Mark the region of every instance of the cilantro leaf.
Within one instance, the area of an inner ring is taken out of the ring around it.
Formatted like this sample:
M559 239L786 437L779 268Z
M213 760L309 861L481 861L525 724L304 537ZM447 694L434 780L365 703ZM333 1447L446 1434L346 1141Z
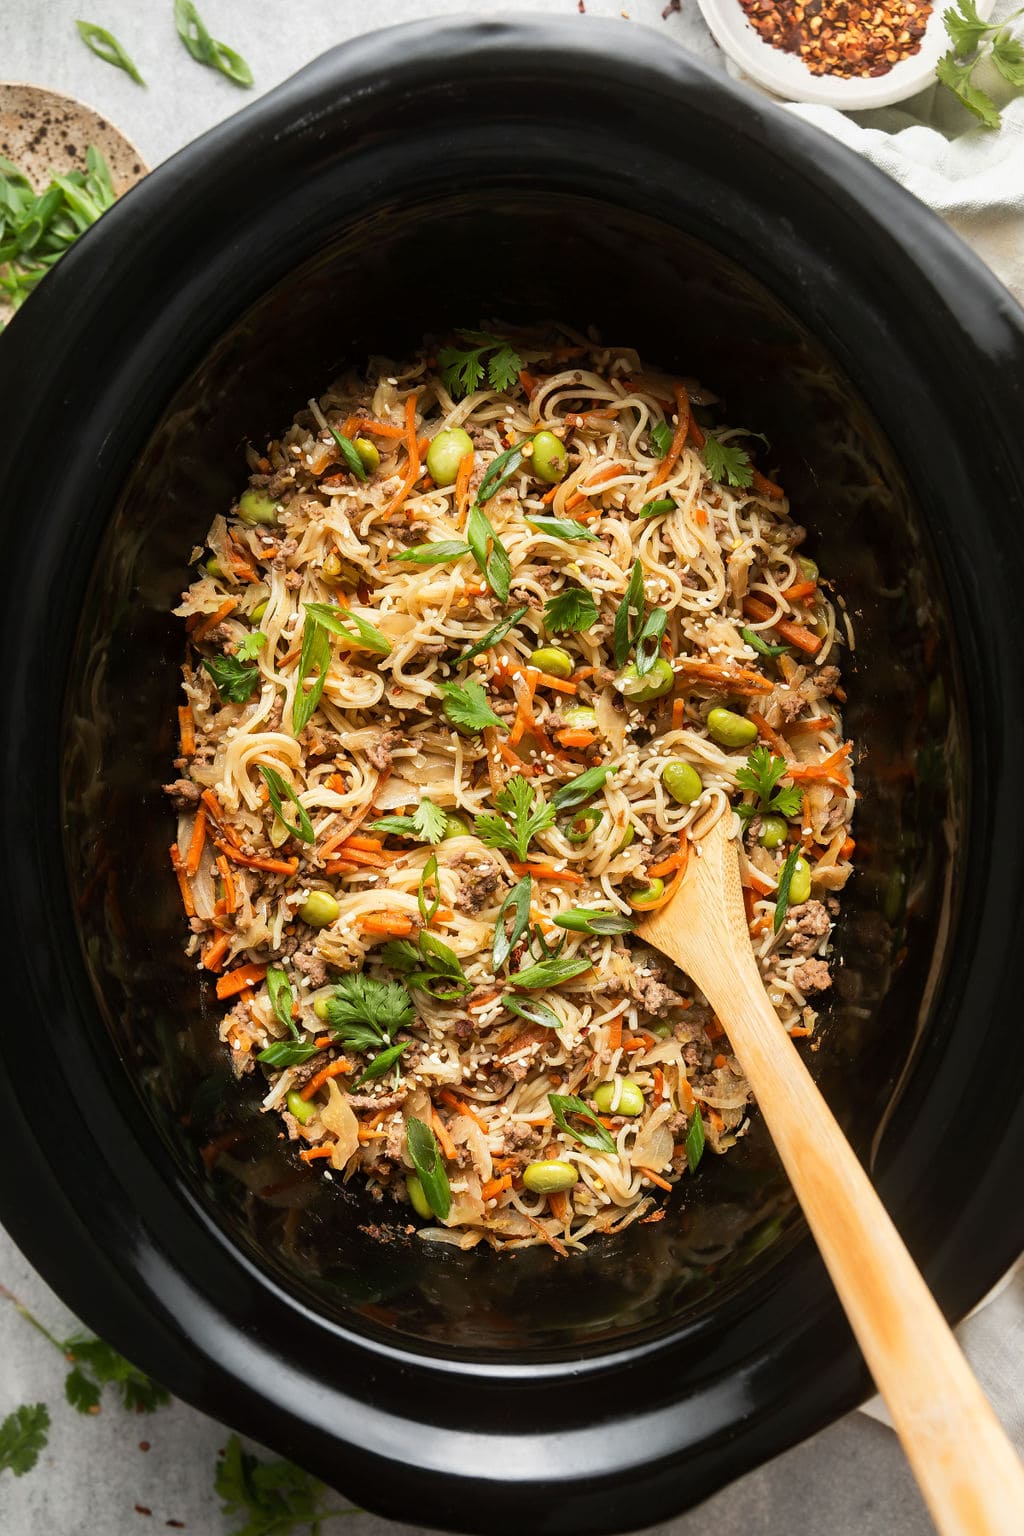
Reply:
M239 642L235 651L236 658L241 661L250 661L254 659L266 643L267 637L262 631L257 629L252 631Z
M991 47L991 58L995 67L1007 82L1018 88L1024 87L1024 47L1005 30L997 35Z
M335 985L333 992L326 1005L326 1021L331 1031L344 1044L358 1050L366 1049L367 1037L371 1044L389 1043L397 1030L410 1024L414 1017L414 1008L406 987L397 981L380 982L360 972L343 975Z
M427 929L422 929L418 938L418 949L425 968L411 974L408 979L410 986L425 991L436 1000L446 1002L458 1001L472 989L472 984L467 979L459 958L451 948Z
M738 812L745 821L755 814L772 812L787 818L797 815L801 807L801 794L796 786L777 787L779 781L788 771L789 766L784 758L772 755L768 748L762 745L752 751L744 768L737 771L737 782L742 788L751 792L755 797L753 804L737 806Z
M428 797L423 797L413 816L391 816L381 818L370 824L370 830L414 838L422 842L436 844L443 840L447 824L447 814Z
M998 128L1001 122L1001 115L992 99L983 91L972 84L970 78L973 65L958 62L952 50L940 59L936 67L936 75L939 81L954 93L965 107L987 127Z
M672 429L666 422L662 421L655 424L649 431L649 436L655 457L664 458L668 452L672 442L673 434Z
M508 554L477 499L470 511L466 527L466 537L477 564L498 600L503 603L508 600L511 578L511 566Z
M82 1370L76 1367L65 1378L65 1394L68 1401L80 1414L91 1414L98 1408L101 1392L99 1385L89 1379Z
M594 1113L581 1099L573 1095L548 1094L548 1099L555 1122L559 1129L590 1149L610 1153L616 1152L616 1145L613 1138ZM569 1124L568 1115L585 1122L583 1126Z
M537 532L556 538L565 540L598 541L598 536L582 523L574 519L564 519L555 517L539 516L525 518L526 523Z
M750 487L753 482L753 471L750 459L746 451L732 444L724 444L709 431L705 436L703 452L708 472L714 481L744 488Z
M471 552L469 544L461 541L442 540L414 546L391 557L398 561L404 561L426 566L447 563Z
M98 1405L104 1385L114 1384L119 1388L122 1404L126 1410L151 1412L170 1401L170 1394L160 1385L101 1339L76 1335L62 1342L62 1349L73 1367L65 1382L67 1400L81 1413L92 1413Z
M525 861L531 840L540 832L551 826L555 818L555 807L546 803L542 792L534 787L521 775L514 775L494 798L495 806L504 816L487 813L476 815L474 825L475 834L489 847L504 849L515 853L519 862Z
M40 1454L47 1444L50 1419L47 1407L42 1403L19 1406L0 1423L0 1473L8 1469L18 1478L34 1468Z
M522 359L506 341L492 355L488 363L488 379L494 389L503 392L509 392L518 380L518 375L522 365Z
M258 666L243 663L237 656L221 655L202 659L202 665L212 679L223 702L244 703L248 702L259 682L260 674Z
M484 377L484 356L491 354L487 367L488 380L493 389L504 392L512 388L523 365L521 357L507 341L490 333L459 329L456 334L464 340L477 343L476 347L462 348L452 346L439 349L438 360L444 385L454 399L458 399L478 388Z
M244 1519L246 1523L233 1531L233 1536L282 1536L301 1527L319 1530L319 1523L335 1516L358 1513L355 1508L332 1508L324 1502L331 1495L326 1486L310 1474L284 1460L263 1461L243 1450L237 1436L232 1435L216 1467L215 1489L222 1502L222 1514L233 1522Z
M545 627L552 633L582 632L590 628L598 619L598 606L592 594L583 588L567 587L546 602L544 610Z
M489 727L507 728L504 721L491 709L482 685L475 680L469 680L465 684L445 683L440 685L443 702L443 712L451 723L459 730L465 732L477 732Z
M384 963L400 973L406 973L416 969L420 962L420 954L415 945L405 938L400 940L390 940L381 947L380 956Z
M995 28L982 20L978 15L975 0L958 0L958 5L946 10L943 14L943 25L953 45L953 51L958 55L965 55L974 51L987 33Z
M266 783L269 799L277 818L290 834L309 844L315 843L315 834L309 815L292 788L276 770L261 762L256 765ZM298 826L293 826L286 820L283 810L283 800L286 796L296 808L298 813Z

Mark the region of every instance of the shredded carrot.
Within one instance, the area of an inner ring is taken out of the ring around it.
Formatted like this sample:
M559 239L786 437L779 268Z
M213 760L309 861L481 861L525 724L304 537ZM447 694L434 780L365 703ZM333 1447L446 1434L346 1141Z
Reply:
M465 1101L461 1100L449 1089L440 1090L439 1096L443 1102L458 1113L466 1116L472 1120L485 1134L489 1134L490 1128L487 1124Z
M201 957L203 966L213 972L219 971L224 958L229 950L231 941L229 935L225 933L220 933L203 952Z
M219 849L235 862L245 867L260 869L268 872L290 875L295 874L298 868L298 858L294 857L288 860L282 860L257 856L246 855L225 841L215 838L214 842Z
M854 839L848 836L840 848L839 853L840 859L849 859L855 851L856 843Z
M324 1158L330 1158L333 1153L335 1143L328 1145L319 1145L301 1150L299 1154L300 1159L308 1163Z
M746 886L751 888L759 895L765 896L773 893L776 887L765 879L753 866L748 865L744 878Z
M360 1143L366 1143L380 1139L385 1139L387 1135L386 1131L375 1129L367 1125L361 1125L357 1131L357 1137Z
M564 693L574 695L579 691L576 682L559 678L531 667L527 669L536 686L542 686Z
M710 1022L704 1026L704 1031L707 1039L712 1042L725 1034L724 1028L716 1016L713 1016Z
M247 987L258 984L266 976L266 967L255 964L246 964L218 978L216 985L216 995L220 1000L235 995Z
M638 1165L637 1170L657 1186L666 1191L671 1191L672 1187L671 1183L666 1180L657 1173L648 1167Z
M237 605L236 599L228 597L215 612L205 617L194 629L191 637L194 642L199 642L214 628L234 611Z
M432 1106L431 1111L431 1123L446 1160L454 1160L456 1153L456 1147L436 1110Z
M548 1194L548 1206L555 1219L564 1226L568 1220L569 1206L566 1192L553 1192Z
M802 1038L807 1036L812 1032L808 1028L799 1025L795 1025L789 1028L788 1033L791 1038Z
M413 928L412 920L404 914L382 915L366 914L358 919L359 927L365 932L394 937L408 937Z
M800 601L807 597L814 595L817 591L817 580L806 580L795 584L782 591L782 595L789 603Z
M724 1128L724 1121L719 1113L713 1106L705 1105L710 1120L716 1131L721 1132Z
M534 776L536 769L534 765L526 763L515 751L499 738L496 742L496 749L502 760L515 768L517 772L528 778Z
M555 740L567 748L585 748L593 744L597 738L592 731L585 729L566 728L555 732Z
M471 1012L480 1010L498 998L501 994L496 991L471 1002L466 1005L467 1011Z
M191 877L197 873L206 839L207 817L206 807L200 803L194 822L188 850L184 863L185 874Z
M400 440L407 435L405 428L380 422L364 416L353 415L347 418L343 428L343 435L351 437L352 433L363 432L390 439Z
M716 1068L721 1068L725 1066L727 1062L726 1056L721 1053L717 1053L713 1060L713 1066Z
M455 485L455 503L458 515L459 525L462 526L466 513L469 496L469 487L474 465L474 451L470 450L460 459Z
M215 862L224 887L225 912L232 913L237 909L237 895L234 881L226 857L219 854Z
M340 1075L345 1075L352 1070L352 1064L343 1056L329 1063L319 1071L315 1075L300 1091L300 1098L307 1102L314 1094L330 1080Z
M605 467L589 480L588 485L579 487L585 499L602 485L623 474L628 473L628 466L616 463Z
M770 727L762 715L748 709L748 717L755 726L761 739L769 745L776 754L788 760L790 755L788 745L784 739Z
M486 727L483 732L485 746L488 775L492 795L495 796L501 792L504 787L504 779L500 765L501 759L498 747L498 740L497 727Z
M551 503L554 499L561 487L561 484L556 484L543 494L541 498L542 503L546 505Z
M570 869L560 870L548 864L529 862L515 863L510 866L518 876L529 874L535 878L556 880L571 884L584 883L584 876Z
M817 764L790 763L787 768L787 774L796 782L812 782L829 781L845 789L849 784L849 777L841 771L840 766L850 754L852 750L852 742L848 742Z
M532 396L538 386L539 380L525 369L519 371L519 381L524 391L528 397Z
M661 1068L656 1065L652 1069L653 1086L656 1098L664 1097L664 1075Z
M759 673L745 669L728 667L686 656L678 658L677 666L679 671L701 680L724 684L730 691L741 694L764 694L772 692L773 684Z
M180 743L180 752L183 757L190 757L194 755L196 747L193 713L190 705L185 705L178 708Z
M659 909L667 904L674 896L686 874L687 864L685 858L673 878L665 888L661 896L652 901L646 901L639 904L629 903L634 910L643 913Z
M171 862L179 887L186 916L190 918L196 915L193 895L181 861L180 854L176 844L172 844L170 851Z
M683 724L685 711L685 701L682 697L678 697L673 700L671 721L673 730L677 730L681 729Z
M416 481L420 472L419 446L415 429L416 393L412 392L407 396L405 404L405 433L408 455L408 459L405 476L401 487L396 495L380 514L385 519L403 504Z
M543 1223L531 1216L527 1215L526 1219L536 1230L538 1234L556 1253L560 1257L564 1258L568 1257L568 1252L565 1246L560 1240L547 1230Z
M608 1022L608 1031L607 1048L613 1054L622 1047L622 1027L624 1010L620 1010L616 1017Z
M481 1186L481 1198L486 1202L498 1196L512 1185L512 1176L509 1172L502 1176L490 1180Z
M375 836L354 835L347 838L342 846L342 850L357 849L373 852L380 852L383 848L383 840Z
M623 1039L622 1047L624 1054L632 1054L645 1049L649 1048L650 1039L640 1036L629 1036Z
M333 1043L333 1038L330 1034L324 1036L318 1037L314 1040L314 1044L318 1050L326 1048Z
M780 727L780 734L787 736L806 731L816 732L834 728L836 721L830 716L805 719L799 719L786 723Z
M519 1159L514 1156L505 1156L501 1157L492 1157L492 1166L502 1172L513 1169L517 1166Z
M378 869L386 869L393 860L391 857L379 852L372 852L353 845L350 839L337 848L337 856L350 864Z
M326 780L326 787L336 793L343 794L346 789L346 782L342 772L333 772Z
M653 473L650 482L652 488L662 484L670 475L681 455L689 432L692 414L688 393L682 385L677 382L673 386L673 390L678 419L669 449Z
M773 621L773 626L784 639L808 655L816 655L822 645L822 639L804 627L782 618L773 620L773 610L772 605L758 596L748 595L743 602L743 610L745 615L761 621Z
M698 525L703 527L707 526L708 520L707 512L704 507L698 506L695 510L695 515Z
M227 820L225 813L213 791L208 789L201 794L201 802L206 808L210 819L218 826L227 840L236 848L240 846L238 837L233 828Z
M772 500L782 500L785 494L782 488L755 469L752 469L752 486L760 494Z

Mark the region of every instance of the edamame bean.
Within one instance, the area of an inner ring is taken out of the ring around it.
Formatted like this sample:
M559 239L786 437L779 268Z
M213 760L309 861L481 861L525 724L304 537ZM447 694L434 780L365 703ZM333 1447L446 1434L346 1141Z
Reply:
M277 522L277 502L262 491L248 490L239 498L238 509L240 518L245 522L251 524L273 524Z
M664 893L664 882L661 878L655 877L648 881L645 885L630 893L628 898L631 905L635 907L641 907L650 905L659 900Z
M757 728L752 721L724 707L715 707L709 712L706 722L709 734L716 742L725 747L738 748L751 744L757 737Z
M700 775L692 765L681 760L668 763L663 771L662 782L666 790L675 801L681 804L689 804L696 800L703 791L703 783Z
M546 1160L529 1163L523 1171L523 1184L533 1192L544 1194L563 1192L573 1187L578 1180L578 1173L572 1165L560 1160Z
M343 568L342 562L337 553L332 551L325 558L322 563L321 572L323 579L327 582L333 584L339 580L342 574Z
M805 580L817 580L819 575L819 567L815 561L807 557L798 557L798 565L802 575Z
M796 906L807 901L810 895L811 887L811 873L809 864L800 856L796 861L794 866L789 889L789 907Z
M788 824L784 817L771 813L762 813L761 818L761 824L758 840L761 846L767 849L773 849L780 846L784 841L788 832Z
M358 437L354 440L353 445L365 469L372 474L380 466L380 454L375 444L366 438Z
M314 1000L313 1009L315 1016L322 1021L326 1021L328 1017L328 999L325 997L319 997Z
M314 1117L316 1113L316 1107L311 1101L303 1100L299 1092L291 1091L287 1094L287 1109L300 1124L308 1124Z
M628 1077L622 1080L616 1105L616 1085L614 1081L600 1083L593 1091L592 1097L601 1113L616 1113L624 1116L633 1117L642 1113L645 1103L643 1093L634 1079Z
M427 468L436 485L445 486L453 484L457 478L460 462L466 455L474 451L474 444L465 429L457 427L443 430L434 437L428 448L426 459Z
M574 668L573 660L569 653L558 647L548 646L532 651L529 659L530 665L550 675L567 680L572 675Z
M574 729L597 729L596 709L586 706L574 706L563 711L563 718L567 726Z
M340 911L339 903L332 895L323 891L312 891L299 909L298 916L304 922L313 928L323 928L336 920Z
M418 1176L414 1173L407 1173L406 1178L406 1183L409 1201L420 1218L429 1219L433 1214L421 1182Z
M268 605L268 600L264 600L253 609L250 616L254 625L259 624L266 612Z
M215 556L212 556L205 561L205 568L208 574L215 578L223 577L224 571L220 563Z
M635 664L631 664L619 673L615 681L616 688L631 702L641 703L647 702L663 695L671 690L674 684L675 676L672 666L664 657L659 657L649 671L642 676L638 672Z
M472 827L466 818L456 813L449 812L446 817L445 826L441 841L461 836L468 835L472 832Z
M555 484L563 478L568 466L567 452L563 443L554 433L545 430L536 434L533 439L533 452L529 461L537 477L549 484Z

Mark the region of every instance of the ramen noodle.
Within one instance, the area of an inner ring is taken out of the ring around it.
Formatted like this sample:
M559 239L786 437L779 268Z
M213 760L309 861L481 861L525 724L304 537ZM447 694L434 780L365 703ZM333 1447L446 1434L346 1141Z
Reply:
M718 402L695 383L645 367L636 353L562 331L553 337L466 332L404 364L377 362L310 401L283 435L249 454L249 487L212 525L179 609L188 633L177 779L166 787L180 815L171 855L190 928L188 951L220 1001L220 1031L237 1072L265 1075L264 1103L312 1171L398 1201L424 1241L516 1247L545 1242L561 1252L638 1220L660 1220L660 1195L743 1135L751 1109L749 1085L703 995L633 932L643 913L668 902L710 827L725 817L738 847L751 936L770 998L791 1036L813 1033L816 1000L830 985L828 942L853 851L851 744L843 739L838 651L851 638L780 488L752 465L757 439L721 424Z

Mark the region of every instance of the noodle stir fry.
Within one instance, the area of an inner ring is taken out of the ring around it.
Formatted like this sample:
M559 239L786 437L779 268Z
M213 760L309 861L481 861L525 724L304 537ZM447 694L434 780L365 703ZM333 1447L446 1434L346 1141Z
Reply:
M637 354L562 331L555 340L465 332L437 352L338 381L262 453L249 450L250 484L227 516L216 516L180 608L189 633L177 781L165 786L180 815L171 856L190 927L189 951L225 1005L221 1029L236 1071L266 1074L265 1110L278 1115L301 1158L333 1179L364 1178L375 1195L403 1201L423 1240L505 1248L545 1242L561 1253L596 1234L659 1218L658 1195L744 1134L750 1090L703 995L632 932L643 913L668 902L710 827L725 816L738 842L752 938L771 1000L792 1036L812 1034L815 997L831 985L826 947L853 853L851 744L843 739L838 652L843 613L829 597L781 489L753 467L751 434L717 426L714 396L643 366Z

